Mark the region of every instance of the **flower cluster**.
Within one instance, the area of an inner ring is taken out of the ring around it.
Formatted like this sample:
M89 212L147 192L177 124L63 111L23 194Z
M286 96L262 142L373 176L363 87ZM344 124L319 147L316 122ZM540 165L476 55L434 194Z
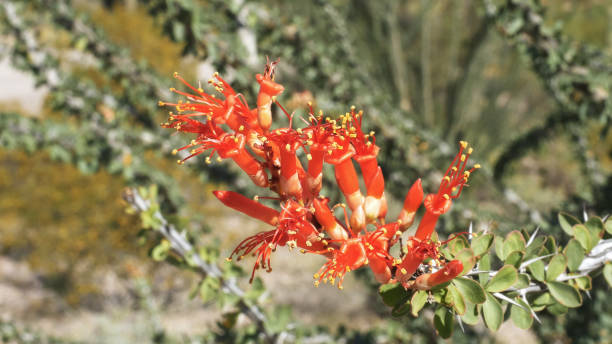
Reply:
M340 290L347 272L368 265L379 283L399 282L406 288L425 290L458 276L464 268L459 260L445 261L437 251L442 243L431 240L438 217L449 210L453 200L459 196L471 173L480 166L466 167L472 150L465 141L460 142L459 152L447 170L436 193L424 195L420 179L415 182L407 193L402 210L394 222L387 222L387 204L384 176L376 158L379 152L374 132L365 132L362 126L363 112L351 107L350 111L335 118L325 116L321 110L316 114L309 102L308 118L300 118L300 127L294 127L293 117L275 99L285 88L274 80L277 61L267 63L264 73L255 75L260 87L255 108L250 108L245 99L216 73L209 82L223 97L206 93L201 87L195 88L177 74L174 75L191 91L170 90L186 98L178 103L159 102L176 110L162 126L197 135L189 144L174 151L189 151L179 163L208 151L207 164L216 153L218 160L232 159L257 186L271 190L277 197L265 197L277 202L278 208L262 204L259 198L251 199L232 191L215 191L214 195L225 205L268 224L272 229L251 236L240 242L228 259L252 255L256 258L250 281L259 268L271 271L271 255L280 246L299 248L302 253L324 255L328 260L314 276L316 287L322 282L337 283ZM346 202L333 205L321 194L324 164L332 165L338 186ZM289 118L289 126L272 128L272 108L274 104ZM417 211L423 203L425 211L414 236L401 240L402 233L412 226ZM398 258L390 255L390 247L405 241ZM359 167L365 188L365 194L360 187L355 161ZM340 219L334 211L339 208Z

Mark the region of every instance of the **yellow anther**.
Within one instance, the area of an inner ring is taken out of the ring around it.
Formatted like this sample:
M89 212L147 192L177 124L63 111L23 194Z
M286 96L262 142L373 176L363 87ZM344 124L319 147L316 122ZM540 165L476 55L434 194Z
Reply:
M443 197L444 199L449 200L450 198L450 196L448 194L444 194Z
M470 147L468 150L468 154L472 154L473 150L474 149Z
M451 169L451 171L456 172L457 171L457 167L455 166L454 165Z
M314 286L317 287L319 286L320 282L318 281L314 281Z
M443 181L446 180L444 181L450 182L451 180L449 176L444 176Z
M216 159L219 163L220 161L221 163L222 159L221 157L217 157Z
M480 164L476 164L472 167L475 169L477 169L481 168L481 165Z
M164 102L160 101L158 101L158 105L160 106L164 106L166 104Z
M173 149L172 152L173 155L175 155L179 152L178 151L177 149Z
M312 160L312 155L311 154L307 154L306 156L307 160L310 160L308 161Z
M314 279L317 279L321 276L317 273L315 273L313 276Z
M468 144L468 142L464 141L460 141L460 144L463 149L467 148Z
M401 271L401 273L405 275L406 273L407 275L407 270L404 268L403 268L399 271Z
M207 164L211 164L211 161L210 157L206 157L205 161L206 163Z
M344 288L343 286L339 285L338 284L338 289L341 290L345 289Z
M291 151L291 145L290 144L286 144L286 146L285 147L287 151Z
M462 154L460 160L461 158L461 162L464 162L466 158L465 154Z
M232 258L231 257L227 257L226 260L227 262L231 262L232 260Z
M173 77L178 78L179 76L178 72L174 72L173 75Z
M181 165L183 163L182 160L177 160L177 164Z
M244 130L244 126L243 125L239 125L241 126L237 129L240 131L243 131Z
M307 240L306 242L306 246L309 247L313 246L312 245L312 243L311 242Z

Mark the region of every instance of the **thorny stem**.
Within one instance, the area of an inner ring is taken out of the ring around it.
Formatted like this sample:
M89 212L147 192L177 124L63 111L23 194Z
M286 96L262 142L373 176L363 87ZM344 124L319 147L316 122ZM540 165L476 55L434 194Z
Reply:
M229 294L234 294L240 298L237 304L243 314L245 314L257 327L259 331L265 338L266 342L271 343L276 342L275 337L286 337L284 331L275 335L269 332L265 327L266 317L260 309L255 305L248 304L244 299L245 292L237 286L235 278L225 278L222 272L216 264L207 263L196 253L196 249L188 240L184 232L177 231L175 227L166 220L159 210L152 215L162 224L157 229L171 244L171 248L180 256L190 263L192 267L196 268L202 277L210 276L219 280L222 291ZM149 201L144 199L136 189L132 188L124 192L123 197L135 210L141 213L149 210L151 205Z

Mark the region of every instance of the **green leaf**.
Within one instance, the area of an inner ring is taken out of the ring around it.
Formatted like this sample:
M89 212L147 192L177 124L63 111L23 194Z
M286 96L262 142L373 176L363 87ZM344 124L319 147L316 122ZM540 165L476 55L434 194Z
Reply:
M480 235L472 239L472 242L471 247L474 253L474 255L479 256L483 255L483 254L487 253L492 244L494 239L494 235L490 233Z
M523 273L519 273L517 281L514 286L519 289L524 288L528 286L530 281L529 276L529 275Z
M547 292L540 295L532 301L532 308L537 312L542 310L548 306L553 304L556 303L556 302L549 292Z
M400 317L406 314L411 311L411 306L409 302L404 302L406 303L401 303L392 308L391 315L394 317Z
M469 325L476 325L479 321L479 314L478 305L468 302L466 302L466 310L465 314L461 316L462 321Z
M593 245L596 245L602 237L605 230L604 229L604 225L602 221L599 217L591 217L584 225L586 226L590 233L593 240Z
M567 258L567 266L570 272L573 272L577 270L584 258L586 253L585 249L581 245L576 239L571 239L568 243L565 249L565 254Z
M505 261L504 248L504 240L500 237L502 236L496 236L494 240L495 252L498 258L503 261L504 259Z
M546 284L552 296L562 305L566 307L572 308L579 307L582 303L582 298L580 294L577 289L565 283L553 281Z
M533 254L537 255L542 248L542 247L545 243L548 237L544 236L537 236L526 249L526 251L525 256L529 256Z
M453 279L452 284L454 284L462 295L464 296L465 300L475 304L481 304L485 302L486 298L484 290L482 286L477 282L469 278L462 277Z
M439 306L435 311L434 316L434 326L438 334L444 339L448 338L452 335L453 327L453 314L447 308L443 306Z
M573 235L573 232L572 227L577 224L580 224L580 221L575 217L569 214L562 212L558 214L558 220L561 227L568 235Z
M156 261L164 261L167 257L170 250L171 246L170 242L164 239L159 243L159 244L152 249L151 253L151 257Z
M515 267L510 265L506 265L497 272L485 286L486 291L491 292L500 292L505 290L511 287L517 281L518 277L518 273Z
M514 251L507 255L505 262L505 264L511 265L517 268L518 268L523 261L524 253L525 252L518 251Z
M472 249L470 248L465 248L457 252L457 253L454 258L459 260L462 262L463 266L463 270L460 274L459 276L461 276L471 271L474 266L476 263L476 258Z
M408 297L408 293L403 287L400 283L391 283L389 284L384 284L379 287L379 293L381 296L384 303L389 307L393 307L405 301Z
M546 281L554 281L560 274L564 272L567 265L567 260L564 254L556 254L551 260L548 265L546 272Z
M452 254L456 254L460 251L466 248L470 247L466 238L462 236L457 236L456 238L451 241L449 247L450 245L451 252Z
M490 254L486 254L484 255L483 255L478 263L478 269L482 271L488 271L491 269L491 256ZM481 284L485 284L489 279L489 273L487 272L483 272L485 273L479 273L478 276L479 280Z
M511 314L510 316L514 324L518 327L522 329L528 329L532 326L533 322L533 316L529 310L529 306L518 297L513 300L524 307L522 307L512 304L511 307Z
M591 276L586 275L588 276L583 276L575 279L573 280L578 288L582 290L591 290L592 288L592 280Z
M579 224L580 225L576 225L573 227L574 235L575 239L579 242L586 252L589 252L594 245L592 243L591 235L589 231L585 225Z
M222 320L218 323L220 324L224 327L228 329L232 328L236 325L237 319L240 314L239 310L234 312L230 312L222 314Z
M542 259L537 261L533 262L527 266L527 268L531 274L536 280L540 281L544 281L545 279L545 265Z
M490 294L486 292L486 300L482 307L484 320L487 327L495 332L499 328L503 320L503 312L501 304Z
M200 297L203 302L207 302L215 298L218 294L220 284L218 279L208 276L204 278L200 285L199 292Z
M554 254L558 253L556 242L555 238L551 235L550 235L544 244L544 246L547 252L545 253L548 254Z
M511 232L507 235L503 245L503 251L505 256L503 260L508 256L508 254L514 251L525 251L526 243L524 238L520 231L516 230Z
M546 309L553 315L558 316L565 314L566 312L567 314L568 308L564 306L559 303L555 303L551 305Z
M449 285L447 291L448 289L447 297L451 300L448 300L449 305L451 305L455 311L455 313L461 315L465 314L466 308L465 302L464 298L459 291L453 284Z
M428 295L426 291L421 290L414 293L410 301L411 305L411 312L413 316L417 317L419 312L425 305L427 303Z
M604 226L607 233L611 235L612 235L612 217L609 217L606 221Z
M608 262L608 263L604 265L603 272L604 277L608 284L608 285L612 287L612 263Z

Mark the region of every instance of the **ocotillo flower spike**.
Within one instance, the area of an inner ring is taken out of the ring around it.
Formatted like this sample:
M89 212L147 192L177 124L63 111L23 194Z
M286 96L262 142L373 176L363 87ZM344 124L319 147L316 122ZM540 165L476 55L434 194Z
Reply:
M187 90L170 89L183 98L175 103L159 102L163 106L171 107L169 119L161 126L185 133L195 135L187 145L173 150L174 155L184 151L180 164L206 152L205 162L210 164L215 153L218 160L229 159L246 173L255 185L277 194L272 197L250 198L233 191L214 191L214 195L226 206L263 222L272 228L248 237L238 244L228 259L236 256L240 260L250 255L256 257L250 281L259 268L271 272L271 256L280 246L326 257L327 261L314 276L316 285L328 282L342 288L346 273L368 265L379 283L400 282L405 288L428 289L458 276L463 268L460 261L445 261L437 251L444 243L430 240L439 216L448 211L454 199L458 198L472 173L479 165L468 168L467 163L472 151L467 142L461 141L458 153L446 171L437 191L424 197L421 179L417 179L408 191L400 212L393 222L387 222L387 203L384 171L377 159L380 153L374 132L363 129L364 112L351 107L350 111L337 117L326 116L308 105L308 118L295 120L277 100L285 88L275 80L278 62L267 62L264 73L255 75L260 88L254 108L249 107L247 100L216 73L207 83L222 96L210 94L200 87L193 86L176 73L176 77ZM335 184L343 195L345 203L332 204L322 192L324 164L333 166ZM391 254L391 247L398 243L401 235L416 221L421 203L425 209L415 235L407 238L398 258ZM287 126L274 126L274 110L282 111L290 120ZM427 258L440 268L423 274L419 268Z

